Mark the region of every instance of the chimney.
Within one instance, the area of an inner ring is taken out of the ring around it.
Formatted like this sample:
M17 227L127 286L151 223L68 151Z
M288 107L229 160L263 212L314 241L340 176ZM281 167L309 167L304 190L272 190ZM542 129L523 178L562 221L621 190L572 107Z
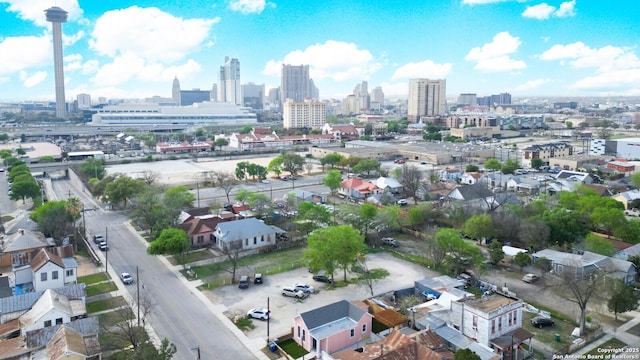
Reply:
M19 229L20 235L24 235L24 229Z

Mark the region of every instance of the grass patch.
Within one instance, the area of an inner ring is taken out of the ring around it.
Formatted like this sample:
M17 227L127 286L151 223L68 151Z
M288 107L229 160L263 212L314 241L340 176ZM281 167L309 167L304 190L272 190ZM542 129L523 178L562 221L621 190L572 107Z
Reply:
M78 278L78 283L84 283L88 286L92 284L104 281L110 280L110 279L107 273L103 272L100 272L102 273L98 273L84 276Z
M250 265L254 266L255 271L267 275L271 275L306 266L306 264L303 258L301 248L287 250L253 255L240 258L238 262L238 268ZM226 270L232 267L231 261L227 260L222 262L192 267L200 279L223 274L227 275ZM268 263L272 265L255 266L261 262Z
M277 343L279 347L288 354L295 359L300 358L308 353L306 350L299 345L292 339L288 339L281 342Z
M575 325L554 317L553 315L552 317L555 323L553 326L540 328L541 329L532 326L530 320L537 315L534 314L523 312L522 327L527 330L535 334L535 339L550 346L556 350L568 345L571 341L571 333L574 329ZM560 341L555 341L555 333L560 334Z
M402 253L395 251L390 251L388 252L394 256L394 257L420 265L424 267L436 269L432 260L425 257L415 255L411 254Z
M87 303L86 307L88 313L94 313L117 308L122 306L126 306L127 304L126 300L121 296L116 296L118 297L113 297L105 299L95 301Z
M95 295L106 293L117 290L117 286L111 281L107 282L104 282L91 285L86 287L86 295L89 297Z
M98 318L100 326L103 327L109 328L119 323L120 318L117 316L115 316L111 313L104 313L99 315L98 314Z
M213 254L207 249L199 249L201 250L192 251L186 254L182 255L182 259L179 255L177 256L171 256L167 257L168 261L173 265L188 264L194 262L213 258Z
M585 355L598 355L604 354L599 350L602 349L617 349L625 347L628 345L622 341L616 338L612 338L607 341L597 346L589 351L590 352L585 353Z
M246 331L254 329L255 327L252 320L246 317L240 317L235 323L238 328L243 331Z
M575 322L575 320L568 316L555 310L533 302L532 301L528 301L528 303L538 309L546 311L550 314L552 318L566 322L567 322L574 326L574 327L579 325Z
M636 336L640 336L640 324L638 324L634 326L625 332Z

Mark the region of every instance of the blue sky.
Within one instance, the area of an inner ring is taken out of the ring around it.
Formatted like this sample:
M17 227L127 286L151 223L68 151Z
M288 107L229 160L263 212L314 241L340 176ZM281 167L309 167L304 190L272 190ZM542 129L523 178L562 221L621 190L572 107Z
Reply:
M447 95L452 96L468 92L484 96L508 91L515 97L542 96L640 96L640 17L640 2L633 0L605 2L598 0L432 0L413 1L223 0L128 1L124 0L0 0L0 101L54 99L54 84L51 27L45 20L43 9L56 5L70 12L68 22L63 24L66 94L68 101L81 93L91 94L92 98L142 98L156 95L170 97L173 77L178 76L183 89L210 89L226 56L240 59L242 83L252 82L270 87L279 86L281 64L307 64L322 98L341 98L351 93L357 83L367 79L370 88L381 86L387 97L407 97L409 78L447 79Z

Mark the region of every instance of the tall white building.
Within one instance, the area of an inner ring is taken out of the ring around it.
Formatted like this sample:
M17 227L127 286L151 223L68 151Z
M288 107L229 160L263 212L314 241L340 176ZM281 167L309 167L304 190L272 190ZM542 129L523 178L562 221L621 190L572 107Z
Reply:
M436 116L444 113L446 104L446 80L442 79L438 80L422 79L411 79L409 85L408 108L408 120L414 122L418 122L422 116Z
M370 101L373 102L380 103L378 104L384 105L384 93L381 87L379 86L371 90L370 95Z
M307 97L310 97L309 90L310 86L309 85L310 81L309 76L309 65L302 65L298 66L283 64L282 68L280 92L280 102L284 105L287 99L291 99L295 102L300 103L304 102Z
M218 94L218 101L225 102L242 105L242 90L240 82L240 64L237 58L230 59L227 55L225 58L225 65L220 67L219 83L220 87Z
M176 76L173 81L172 86L172 98L177 106L181 106L180 99L180 93L181 89L180 87L180 83L177 77L178 76Z
M457 104L461 105L476 106L477 104L477 94L473 93L463 93L459 95L457 100Z
M303 102L296 102L289 98L283 105L283 128L311 128L318 129L325 125L326 117L326 104L323 102L315 101L307 97Z
M356 96L358 103L358 113L366 112L370 106L370 99L368 91L368 83L366 80L361 83L356 85L352 93Z
M78 94L77 97L77 104L79 109L87 109L91 107L91 96L88 94Z

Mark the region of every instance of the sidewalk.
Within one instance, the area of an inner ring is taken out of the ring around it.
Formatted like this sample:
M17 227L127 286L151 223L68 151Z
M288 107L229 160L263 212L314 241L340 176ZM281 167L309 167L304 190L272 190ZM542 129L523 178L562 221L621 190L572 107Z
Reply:
M606 342L614 337L624 342L629 346L638 346L640 343L640 337L629 333L627 331L638 324L640 324L640 312L638 311L627 312L633 318L617 328L605 327L604 329L605 335L594 342L576 351L573 355L583 355L590 351L599 347Z

